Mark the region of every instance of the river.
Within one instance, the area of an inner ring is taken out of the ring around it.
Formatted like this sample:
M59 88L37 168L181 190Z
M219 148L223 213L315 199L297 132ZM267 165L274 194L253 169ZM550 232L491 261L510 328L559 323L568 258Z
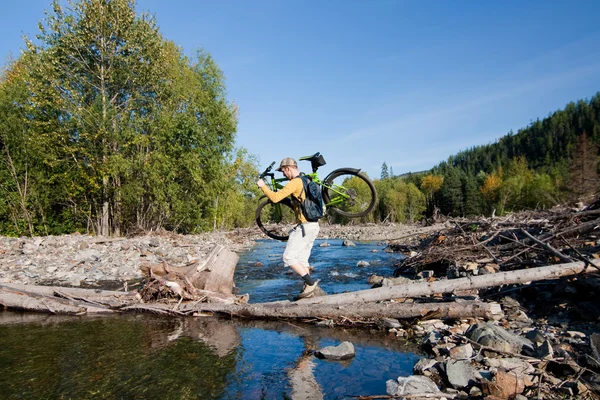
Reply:
M291 399L303 395L309 398L344 399L352 396L385 394L385 380L411 374L413 365L419 358L416 348L376 328L330 328L295 322L251 321L208 318L168 318L149 315L124 315L105 317L73 317L3 312L0 316L0 399ZM376 242L358 242L356 247L342 246L341 240L318 240L313 251L314 276L321 280L321 287L329 294L369 288L366 279L372 274L389 275L398 255L383 252L384 245ZM235 279L239 293L249 293L251 303L291 299L302 287L301 281L283 269L280 262L284 243L266 240L240 256ZM356 350L355 358L342 362L319 360L309 354L315 349L338 344L344 341L352 342ZM367 262L368 266L357 267L359 261Z

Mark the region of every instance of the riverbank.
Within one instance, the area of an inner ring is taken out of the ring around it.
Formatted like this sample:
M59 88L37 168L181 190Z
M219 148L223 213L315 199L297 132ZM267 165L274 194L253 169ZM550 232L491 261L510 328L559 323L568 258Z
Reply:
M153 232L140 236L111 238L78 234L56 236L12 238L8 237L0 237L0 283L33 284L53 284L65 286L90 286L101 285L105 282L124 282L142 279L141 265L166 262L171 267L185 266L197 260L202 260L214 246L221 244L236 252L241 253L254 245L256 240L270 240L256 227L223 232L210 232L197 235L181 235L168 232ZM321 226L320 238L389 241L407 237L415 237L439 231L446 227L442 224L430 226L396 224L378 225L373 224L361 225L329 225L325 223Z

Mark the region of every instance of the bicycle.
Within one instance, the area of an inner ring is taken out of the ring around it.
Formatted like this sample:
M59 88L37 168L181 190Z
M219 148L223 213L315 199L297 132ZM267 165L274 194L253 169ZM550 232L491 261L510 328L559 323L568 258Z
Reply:
M348 218L363 217L370 213L376 204L377 200L377 193L373 183L360 169L352 168L342 168L332 171L325 179L321 180L317 173L318 168L327 164L321 154L318 152L311 156L300 157L299 161L311 161L312 173L304 174L320 186L327 213L335 213ZM291 229L297 224L292 199L289 197L277 203L271 202L265 195L259 199L259 204L256 211L256 222L259 227L267 236L280 241L287 241ZM276 191L284 187L283 183L288 178L275 178L275 174L271 171L276 162L272 162L259 177L264 180L271 190ZM271 180L265 180L267 176Z

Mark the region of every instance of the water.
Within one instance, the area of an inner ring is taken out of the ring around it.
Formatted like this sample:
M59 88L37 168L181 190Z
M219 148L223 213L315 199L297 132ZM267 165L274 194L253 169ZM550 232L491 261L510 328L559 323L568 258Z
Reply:
M391 276L394 264L403 256L396 253L387 253L383 251L385 245L378 242L356 242L356 246L342 246L343 241L336 239L331 240L317 239L309 261L314 270L311 274L313 278L320 279L320 287L329 294L368 289L372 286L366 282L368 277L374 274L384 276ZM285 247L285 243L272 240L259 241L257 246L241 256L236 269L235 281L240 293L250 293L250 303L254 303L283 300L292 300L302 289L303 281L288 268L284 268L281 257ZM369 267L357 267L358 261L365 261L369 263ZM330 244L323 248L323 243Z
M312 398L320 393L325 399L344 399L352 396L385 394L385 381L410 374L418 356L415 349L377 329L326 328L295 322L230 320L211 318L167 318L150 315L120 315L105 317L72 317L4 312L0 314L0 399L291 399L301 392ZM383 246L373 243L358 243L357 247L341 247L341 241L331 241L331 247L314 247L315 276L322 279L322 287L329 293L368 288L365 279L372 273L389 272L396 256L379 251ZM298 278L284 272L280 258L284 244L272 241L265 241L241 257L236 276L237 285L241 293L249 293L252 302L288 299L299 291L302 285ZM310 351L330 345L336 345L346 340L355 344L356 358L341 362L320 360L310 356ZM359 260L371 261L371 267L355 267ZM255 266L255 262L262 262L263 266Z

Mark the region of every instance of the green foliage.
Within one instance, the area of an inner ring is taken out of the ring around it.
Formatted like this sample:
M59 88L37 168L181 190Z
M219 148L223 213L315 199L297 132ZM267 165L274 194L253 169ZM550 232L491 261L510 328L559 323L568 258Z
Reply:
M0 172L2 196L0 202L0 229L7 234L29 234L83 231L106 235L161 228L189 232L248 224L248 201L254 194L248 185L249 175L257 173L252 160L243 150L233 151L237 121L237 107L227 101L222 71L207 52L199 50L194 60L183 56L179 48L161 36L154 20L147 15L136 16L133 0L82 0L65 4L55 1L40 28L36 43L27 39L28 50L7 69L0 82Z
M426 208L426 202L425 195L412 183L406 183L399 179L388 178L379 180L374 182L378 195L379 202L375 212L379 220L383 222L413 222L421 219Z

